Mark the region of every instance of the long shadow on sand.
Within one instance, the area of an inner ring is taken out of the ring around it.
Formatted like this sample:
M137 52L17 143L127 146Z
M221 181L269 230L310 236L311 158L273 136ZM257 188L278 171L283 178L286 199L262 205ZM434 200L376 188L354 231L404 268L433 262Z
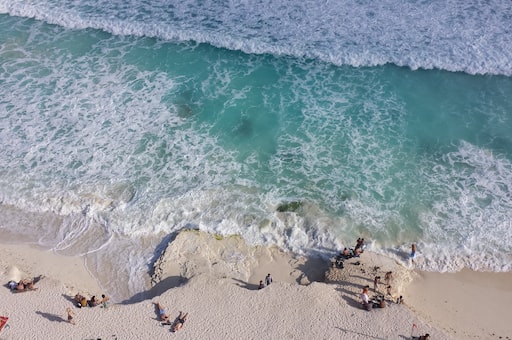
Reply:
M362 306L360 302L353 298L348 296L342 296L342 297L347 303L349 305L352 307L359 309L362 309Z
M368 287L368 285L358 284L360 283L355 283L348 281L339 281L337 282L339 286L335 289L337 290L348 294L354 295L358 295L359 294L350 291L343 288L345 286L349 286L357 288L357 289L363 291L361 290L365 287Z
M61 296L65 298L65 299L73 304L73 306L77 307L77 300L76 302L73 296L70 296L66 294L61 294Z
M355 287L361 290L366 286L364 286L360 284L356 284L349 281L341 281L336 289L336 291L343 293L342 298L346 301L348 305L358 309L361 309L361 304L359 300L359 294L348 289L344 288L344 286L350 286Z
M386 340L386 338L377 337L362 333L357 331L351 331L353 330L344 329L339 327L335 327L338 329L346 333L348 333L360 335L368 338L382 340Z
M47 319L50 321L59 322L67 322L65 319L60 316L53 314L43 312L39 311L34 312L37 314L38 314Z
M170 276L161 281L154 286L150 289L136 294L128 299L121 302L121 304L132 304L140 302L144 300L151 299L155 297L160 295L166 291L170 289L178 287L188 282L187 278L180 276Z
M247 282L244 281L239 279L234 279L232 280L239 282L235 284L238 285L240 287L250 290L258 290L259 285L258 284L254 284Z
M297 283L301 284L301 279L304 275L309 282L325 282L325 272L329 269L330 263L329 261L325 259L318 256L319 257L308 257L305 263L298 266L297 269L303 273L297 280Z
M368 282L373 284L373 280L370 278L364 276L354 275L350 275L351 278L354 278L359 279L363 281L368 281ZM356 286L361 286L362 289L365 286L358 285L353 285Z

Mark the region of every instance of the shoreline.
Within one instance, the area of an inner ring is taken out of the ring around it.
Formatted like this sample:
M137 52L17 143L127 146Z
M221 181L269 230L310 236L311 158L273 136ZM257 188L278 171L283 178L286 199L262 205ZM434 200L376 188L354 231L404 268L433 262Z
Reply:
M411 283L406 289L405 293L407 297L408 304L414 312L424 319L437 325L441 328L459 338L470 339L512 339L512 325L506 316L510 314L509 310L512 305L512 272L478 272L466 268L461 271L454 273L445 273L418 271L414 271L414 278Z
M86 310L75 308L69 299L77 292L99 296L102 292L97 282L86 269L83 258L62 256L26 245L7 245L0 250L1 278L5 281L0 296L3 302L0 315L9 316L10 329L0 331L0 339L23 338L42 328L51 337L69 333L71 338L98 337L99 333L106 339L116 335L120 340L138 334L144 337L153 337L168 333L158 322L153 302L161 302L175 316L179 310L188 311L191 319L180 335L186 338L214 338L219 335L228 338L250 338L269 335L289 338L296 334L308 337L366 339L370 337L386 339L401 335L407 339L414 330L416 336L429 331L433 339L459 338L461 333L466 338L512 339L512 330L505 322L506 306L504 302L501 308L488 296L512 298L512 288L509 284L512 273L479 273L466 270L460 273L427 273L408 270L390 258L368 251L355 261L346 261L345 268L337 272L341 276L326 283L323 277L330 265L325 260L302 257L283 252L274 247L248 246L239 236L217 238L213 235L194 231L180 232L155 263L152 288L119 304L114 303L108 310L93 308ZM360 289L365 285L374 286L371 279L376 273L380 275L391 267L394 272L393 295L404 295L405 305L389 303L389 307L368 312L362 309L359 302ZM485 291L485 298L477 300L480 311L495 310L479 316L479 327L473 327L470 317L475 314L475 305L470 308L463 304L464 299L449 300L449 308L439 302L445 295L439 294L440 284L448 296L455 296L462 283L472 287L469 294ZM12 295L5 286L12 268L17 268L27 276L45 275L38 291ZM71 306L75 309L77 326L68 325L63 318L65 309ZM256 289L259 279L263 280L267 272L272 274L274 283L262 290ZM41 315L32 325L21 318L29 309ZM133 319L134 314L141 320L140 324L120 323L116 320ZM86 324L94 325L101 332L93 335ZM210 332L205 333L205 324ZM232 320L228 325L224 320Z

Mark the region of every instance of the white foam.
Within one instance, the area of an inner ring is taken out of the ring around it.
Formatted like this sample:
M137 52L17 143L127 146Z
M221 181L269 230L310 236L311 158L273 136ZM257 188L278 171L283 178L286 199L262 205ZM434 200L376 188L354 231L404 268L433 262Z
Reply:
M507 0L496 0L483 4L476 1L447 3L443 1L407 3L395 0L380 1L376 3L332 2L319 3L311 0L292 3L285 1L240 3L236 6L227 6L223 3L210 3L207 7L197 0L189 0L171 4L161 3L142 3L126 6L122 3L99 1L87 4L75 3L57 4L49 2L29 3L22 1L0 0L0 11L11 15L29 17L73 29L97 28L117 35L129 35L155 37L175 41L193 41L230 49L259 54L266 53L318 59L338 65L367 66L383 65L389 63L412 68L437 69L466 72L472 74L495 74L512 75L512 29L510 24L512 10Z
M420 266L431 270L446 271L460 270L463 266L479 270L507 271L511 269L512 251L512 231L509 217L512 204L510 193L512 186L512 164L507 160L489 151L462 141L456 151L447 154L444 158L444 162L435 166L433 174L422 174L428 179L432 197L437 197L433 207L422 215L424 234L422 238L425 245L425 262Z

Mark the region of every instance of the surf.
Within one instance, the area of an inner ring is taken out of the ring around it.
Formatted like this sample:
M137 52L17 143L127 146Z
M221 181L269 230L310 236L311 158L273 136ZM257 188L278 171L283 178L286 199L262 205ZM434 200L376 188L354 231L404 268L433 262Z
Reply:
M268 54L318 60L338 66L368 67L392 64L413 69L436 69L473 74L512 75L512 36L510 29L512 11L506 0L497 0L484 4L477 2L421 2L405 3L394 0L388 0L377 4L344 2L318 4L314 0L293 3L282 1L265 4L260 2L240 3L236 5L227 3L211 3L207 6L196 0L187 0L177 4L164 1L147 3L142 2L133 7L127 6L122 1L73 2L61 3L43 2L27 4L26 2L1 0L0 12L15 16L32 18L73 30L98 29L115 35L145 37L151 37L171 42L188 42L201 43L251 54Z

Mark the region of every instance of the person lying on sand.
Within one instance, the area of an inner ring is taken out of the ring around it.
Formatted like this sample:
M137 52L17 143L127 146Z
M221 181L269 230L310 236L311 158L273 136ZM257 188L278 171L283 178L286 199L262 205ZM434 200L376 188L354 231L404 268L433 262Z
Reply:
M24 279L19 281L15 288L15 290L19 292L23 291L36 290L39 288L35 287L34 280L30 279Z
M160 319L163 322L168 322L169 320L169 316L167 315L165 310L162 305L158 302L156 302L155 305L157 306Z
M184 313L180 311L180 313L177 319L172 327L172 331L175 332L181 329L183 326L188 316L188 313L182 314Z

